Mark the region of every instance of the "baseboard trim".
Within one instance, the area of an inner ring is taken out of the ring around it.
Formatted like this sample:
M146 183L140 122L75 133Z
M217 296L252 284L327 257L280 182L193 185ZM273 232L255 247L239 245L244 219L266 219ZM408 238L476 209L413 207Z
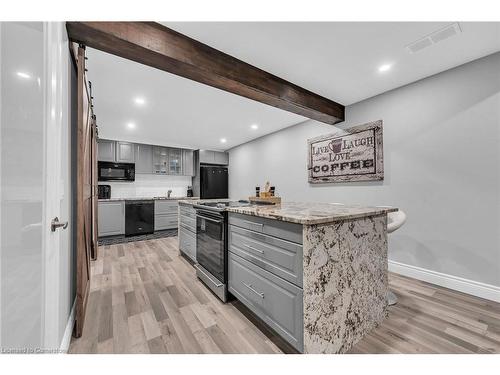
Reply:
M71 340L75 319L76 297L75 300L72 306L70 314L61 343L60 348L60 352L63 353L67 353L69 349L69 347Z
M500 287L471 280L430 270L418 267L389 260L389 271L444 287L496 302L500 302Z

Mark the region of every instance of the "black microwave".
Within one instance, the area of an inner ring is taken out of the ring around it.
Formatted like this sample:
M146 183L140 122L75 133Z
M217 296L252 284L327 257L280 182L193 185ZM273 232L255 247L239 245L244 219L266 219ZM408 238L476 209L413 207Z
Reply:
M119 163L99 161L98 164L98 181L135 181L135 163Z

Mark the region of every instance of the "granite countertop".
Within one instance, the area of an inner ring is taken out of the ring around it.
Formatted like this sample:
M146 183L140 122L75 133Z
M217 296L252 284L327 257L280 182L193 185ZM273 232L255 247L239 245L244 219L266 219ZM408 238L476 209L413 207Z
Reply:
M187 198L180 200L179 199L179 204L189 205L193 205L208 202L220 202L235 201L232 199L201 199L198 197L194 197L192 198Z
M115 197L108 199L98 199L98 201L117 201L138 200L186 200L184 201L193 200L199 200L199 197L171 197L161 196L163 197L157 196L159 197Z
M228 207L226 211L237 213L302 224L306 225L321 224L342 220L366 217L398 211L398 208L386 207L372 207L356 205L345 205L337 203L318 203L296 202L284 202L278 205L273 205L242 207Z

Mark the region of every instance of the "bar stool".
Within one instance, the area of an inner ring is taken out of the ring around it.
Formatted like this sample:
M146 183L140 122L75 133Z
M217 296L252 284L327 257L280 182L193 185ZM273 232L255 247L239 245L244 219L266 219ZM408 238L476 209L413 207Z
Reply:
M387 218L387 232L392 233L398 229L406 222L407 216L404 211L400 209L397 211L388 213ZM397 303L397 296L393 292L389 290L387 298L389 307Z

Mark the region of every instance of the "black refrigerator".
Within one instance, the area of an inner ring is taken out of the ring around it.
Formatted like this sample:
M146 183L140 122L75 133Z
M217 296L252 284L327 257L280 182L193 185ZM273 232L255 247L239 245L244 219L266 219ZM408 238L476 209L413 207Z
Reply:
M223 166L200 165L200 199L211 199L228 198L228 168Z

